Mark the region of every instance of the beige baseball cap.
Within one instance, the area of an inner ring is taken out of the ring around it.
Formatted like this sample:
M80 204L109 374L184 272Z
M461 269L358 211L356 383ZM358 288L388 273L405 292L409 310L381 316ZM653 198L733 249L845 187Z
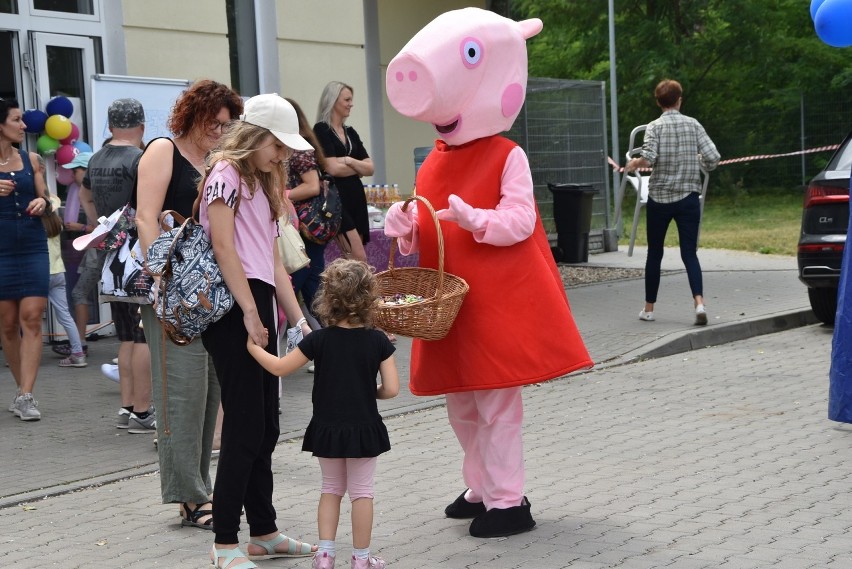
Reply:
M269 130L277 139L290 148L305 151L314 149L299 133L299 127L298 118L295 110L291 104L276 93L272 94L263 94L252 97L245 102L244 113L238 118L243 121Z

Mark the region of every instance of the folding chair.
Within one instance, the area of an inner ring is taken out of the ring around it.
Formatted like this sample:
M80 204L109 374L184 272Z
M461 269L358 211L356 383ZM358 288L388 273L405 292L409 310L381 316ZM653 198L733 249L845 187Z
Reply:
M617 228L621 221L621 213L624 194L627 184L630 183L636 193L636 203L628 251L628 256L632 256L638 224L640 217L641 208L647 204L648 196L648 176L636 171L629 173L625 171L616 198L616 219L615 224ZM636 127L631 131L628 145L629 149L626 153L626 160L628 161L638 156L641 146L637 147L636 142L637 135L644 132L648 125L641 125Z

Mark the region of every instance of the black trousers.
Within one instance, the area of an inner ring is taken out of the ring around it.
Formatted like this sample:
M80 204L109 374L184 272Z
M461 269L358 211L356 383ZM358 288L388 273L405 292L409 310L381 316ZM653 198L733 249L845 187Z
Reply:
M248 334L244 324L242 311L238 305L202 334L203 345L211 356L221 388L221 400L224 413L219 461L215 480L213 512L216 544L237 544L241 512L244 505L251 536L257 536L277 532L276 513L272 503L273 485L271 458L279 437L278 395L278 378L267 372L251 357L246 348ZM261 281L250 279L249 283L261 321L269 332L268 352L275 353L277 342L275 322L274 287Z

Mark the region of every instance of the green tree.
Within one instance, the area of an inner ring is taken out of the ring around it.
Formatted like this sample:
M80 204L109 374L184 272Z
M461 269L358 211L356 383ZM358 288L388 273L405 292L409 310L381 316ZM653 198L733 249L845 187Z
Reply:
M800 117L802 96L811 115L805 132L809 146L837 143L852 127L852 50L831 48L819 40L814 31L807 2L797 0L615 0L616 57L621 150L626 148L628 134L634 125L646 123L660 115L653 99L653 88L662 78L675 78L684 86L683 112L700 119L726 158L758 154L797 151L801 140ZM507 15L515 19L538 17L544 21L544 30L528 42L530 76L599 80L609 82L609 44L607 3L602 0L579 2L572 0L517 0L509 5ZM749 184L790 184L776 166L751 164L728 169L728 177Z

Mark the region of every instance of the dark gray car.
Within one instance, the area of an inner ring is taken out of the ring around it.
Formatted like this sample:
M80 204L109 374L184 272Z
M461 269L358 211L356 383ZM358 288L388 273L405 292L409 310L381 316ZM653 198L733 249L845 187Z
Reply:
M849 218L849 204L850 170L852 166L852 132L844 140L823 171L813 178L805 192L801 230L797 255L799 278L807 287L811 307L818 319L827 324L834 324L837 302L837 291Z

